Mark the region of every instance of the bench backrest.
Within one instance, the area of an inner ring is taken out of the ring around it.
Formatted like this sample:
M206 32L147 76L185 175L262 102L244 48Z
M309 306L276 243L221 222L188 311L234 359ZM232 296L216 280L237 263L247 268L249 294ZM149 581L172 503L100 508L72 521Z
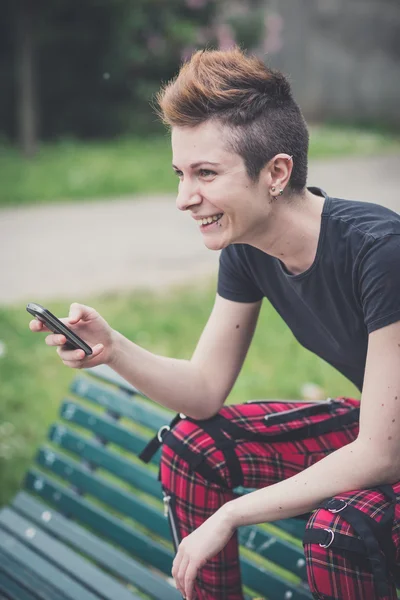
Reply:
M38 468L31 468L26 477L25 486L29 493L20 493L13 504L21 514L33 516L61 539L80 549L83 554L128 583L140 582L135 588L149 597L165 600L176 600L181 597L170 583L173 552L168 521L163 513L161 487L157 478L160 453L156 454L148 466L138 460L138 455L149 440L161 426L169 423L173 415L143 397L125 381L103 368L90 370L95 377L80 375L72 383L70 396L61 403L60 422L52 426L49 432L49 443L39 449L36 460ZM239 530L242 573L246 594L256 593L269 599L301 600L312 598L306 583L305 561L301 541L305 523L297 520L287 520L268 525L244 527ZM47 519L35 496L56 509L60 516ZM146 567L141 571L133 571L129 556L139 560ZM82 535L82 529L77 524L87 527L87 534ZM105 539L103 547L97 536ZM113 543L114 552L106 541Z

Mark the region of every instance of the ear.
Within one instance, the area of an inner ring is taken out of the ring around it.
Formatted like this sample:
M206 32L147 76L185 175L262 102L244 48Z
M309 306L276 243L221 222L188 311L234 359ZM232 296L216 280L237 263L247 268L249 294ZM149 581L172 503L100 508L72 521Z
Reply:
M277 155L269 161L262 172L269 191L273 188L275 189L271 191L271 195L275 196L283 194L289 182L293 167L293 161L291 156L284 153L282 153ZM282 194L280 192L282 189Z

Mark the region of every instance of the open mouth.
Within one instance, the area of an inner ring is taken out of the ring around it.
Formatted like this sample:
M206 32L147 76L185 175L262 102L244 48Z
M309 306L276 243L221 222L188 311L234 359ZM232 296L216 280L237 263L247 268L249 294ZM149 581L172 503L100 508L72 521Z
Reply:
M212 225L216 223L222 218L223 214L224 213L219 213L219 214L198 220L198 223L199 227L206 227Z

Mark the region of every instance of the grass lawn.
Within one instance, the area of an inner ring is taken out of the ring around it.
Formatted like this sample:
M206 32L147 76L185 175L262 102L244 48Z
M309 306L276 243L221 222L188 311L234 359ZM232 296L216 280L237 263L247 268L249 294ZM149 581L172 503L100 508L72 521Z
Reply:
M144 194L176 192L177 181L171 167L171 154L169 134L143 139L130 138L96 142L68 141L42 145L40 151L34 159L25 160L15 148L0 143L0 170L2 177L0 192L0 206L92 198L114 197L130 194ZM381 132L329 125L311 127L310 159L357 154L361 155L395 151L400 151L400 136Z
M77 372L63 366L54 349L46 346L43 334L32 334L28 328L30 316L21 305L13 308L0 308L0 337L3 347L0 363L1 382L0 387L0 505L7 502L16 493L25 472L32 460L37 447L45 438L48 426L56 420L60 403L67 393L68 385ZM189 358L212 307L214 295L214 281L209 286L178 288L162 294L139 293L103 296L86 301L103 315L111 325L142 346L156 353L182 358ZM272 307L265 300L260 318L260 322L244 367L229 398L228 402L239 402L259 398L299 398L302 385L311 381L323 387L327 396L344 395L358 397L358 392L349 382L328 365L300 346ZM65 303L52 303L51 308L58 316L66 316L69 306Z

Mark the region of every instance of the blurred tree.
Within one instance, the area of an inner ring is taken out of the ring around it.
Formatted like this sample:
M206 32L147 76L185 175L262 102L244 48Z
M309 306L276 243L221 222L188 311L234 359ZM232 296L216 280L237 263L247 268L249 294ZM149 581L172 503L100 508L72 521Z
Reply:
M28 157L33 156L37 151L38 121L36 87L36 74L35 63L36 49L35 39L38 5L32 0L17 0L15 7L16 32L15 39L15 61L17 96L17 119L18 137L21 150Z
M149 104L161 81L168 81L177 71L180 63L197 48L206 46L225 48L238 42L247 47L257 44L257 27L259 20L253 9L261 0L247 0L238 4L240 11L239 18L233 10L232 18L224 23L226 8L232 4L226 0L96 0L81 0L80 4L62 0L3 0L4 6L0 23L0 67L5 70L3 80L5 93L0 94L0 132L13 139L19 138L26 154L31 156L35 152L39 113L41 139L73 136L86 138L107 137L129 133L143 134L157 130L160 126Z

